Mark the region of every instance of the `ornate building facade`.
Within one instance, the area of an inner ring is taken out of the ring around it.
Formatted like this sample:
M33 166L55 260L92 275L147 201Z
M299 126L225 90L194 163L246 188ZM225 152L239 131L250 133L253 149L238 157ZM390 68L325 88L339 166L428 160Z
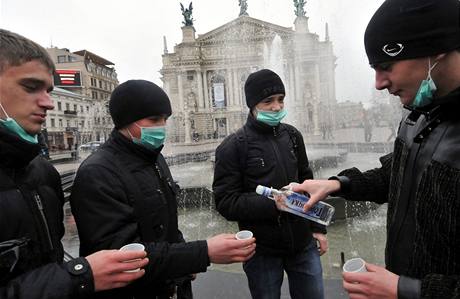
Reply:
M163 67L161 71L164 88L170 97L173 107L173 115L169 124L168 140L172 142L189 143L224 137L235 131L244 124L248 113L244 92L244 83L250 73L263 68L270 68L281 76L286 88L286 98L285 103L288 114L286 121L294 125L305 134L319 134L322 121L333 123L332 107L336 105L335 88L335 60L332 44L329 39L326 26L326 39L320 42L318 35L310 32L308 26L308 18L300 13L295 20L295 29L284 27L250 17L245 13L241 13L239 17L209 32L197 36L193 25L182 26L183 38L181 43L175 46L173 53L168 53L166 42L163 57Z
M98 55L86 50L71 52L65 48L52 47L47 49L56 66L56 72L54 82L56 86L80 95L90 100L93 112L90 120L88 120L92 125L91 140L105 141L114 127L108 112L108 101L113 90L118 84L118 80L116 71L112 62Z

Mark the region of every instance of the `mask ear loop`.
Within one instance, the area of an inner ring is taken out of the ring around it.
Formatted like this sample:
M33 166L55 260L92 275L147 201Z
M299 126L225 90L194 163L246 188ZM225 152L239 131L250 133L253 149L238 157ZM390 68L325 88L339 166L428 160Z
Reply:
M428 63L429 61L428 67L429 65L427 80L430 80L431 79L432 81L431 72L436 66L439 62L440 61L436 61L431 67L431 60L429 57L429 59Z
M8 120L9 117L10 118L6 111L5 110L2 104L0 102L0 107L3 112Z

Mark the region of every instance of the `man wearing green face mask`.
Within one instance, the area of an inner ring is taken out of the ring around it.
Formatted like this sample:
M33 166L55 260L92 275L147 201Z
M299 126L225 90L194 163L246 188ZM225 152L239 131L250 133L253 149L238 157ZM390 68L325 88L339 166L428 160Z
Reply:
M284 107L285 89L281 78L271 70L264 69L249 75L245 85L245 92L247 104L250 110L246 124L234 134L228 136L216 150L216 158L213 187L217 209L227 220L237 221L240 229L252 230L257 240L257 251L254 257L244 263L244 270L247 276L250 291L253 298L279 299L285 270L289 281L289 290L292 298L323 298L322 270L319 256L327 250L327 243L325 227L291 214L285 213L271 200L255 193L257 185L271 186L278 189L291 183L313 178L306 153L302 136L296 128L280 122L287 114ZM317 239L320 246L317 249Z
M130 80L121 84L113 91L109 104L109 108L115 127L108 141L82 163L77 172L70 201L80 236L80 252L86 254L102 249L117 249L128 243L140 242L145 245L150 263L146 266L146 275L136 283L128 287L99 294L93 298L128 299L137 298L171 298L177 290L177 298L192 298L190 281L194 273L205 272L210 263L228 263L245 261L255 253L255 238L243 241L236 240L234 234L221 234L206 240L190 242L185 241L178 227L177 208L177 195L179 188L173 179L168 166L161 152L166 135L165 130L167 119L172 113L170 101L165 92L152 82L141 80Z
M61 240L64 234L63 215L64 198L59 174L53 166L40 155L41 147L36 138L46 119L47 112L55 107L49 93L53 90L53 78L54 64L45 49L27 38L0 28L0 298L7 299L90 298L94 292L124 286L145 274L143 269L135 273L123 272L142 267L148 263L144 251L123 252L116 250L102 251L67 262L63 262L64 252Z
M387 220L387 235L384 267L366 263L367 273L343 273L344 287L352 298L460 298L460 2L456 0L386 0L377 10L367 26L364 42L370 65L375 71L375 87L398 96L406 108L395 140L393 152L380 158L381 167L362 172L356 168L346 169L328 180L310 180L292 189L296 191L306 191L312 196L305 210L329 194L337 193L348 200L388 203Z

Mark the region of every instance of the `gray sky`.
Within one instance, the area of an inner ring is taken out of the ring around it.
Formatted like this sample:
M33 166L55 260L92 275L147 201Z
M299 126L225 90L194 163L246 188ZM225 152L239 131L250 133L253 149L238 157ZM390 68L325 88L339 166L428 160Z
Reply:
M68 48L72 51L87 49L115 63L120 82L130 79L145 79L161 84L159 71L162 65L161 58L163 51L163 34L167 37L169 52L173 52L173 46L181 41L182 17L178 0L122 0L42 0L38 1L22 0L0 0L0 27L19 33L47 47L51 45ZM309 21L310 31L317 33L324 41L325 23L329 23L330 37L334 44L334 51L337 57L336 82L337 100L342 101L346 100L367 102L373 87L373 72L368 66L363 44L364 31L368 21L383 0L308 0L305 7ZM236 18L239 12L238 0L193 0L194 26L198 34L203 34ZM287 27L292 27L295 18L293 0L248 0L248 13L252 17ZM190 0L182 0L183 4L188 6Z

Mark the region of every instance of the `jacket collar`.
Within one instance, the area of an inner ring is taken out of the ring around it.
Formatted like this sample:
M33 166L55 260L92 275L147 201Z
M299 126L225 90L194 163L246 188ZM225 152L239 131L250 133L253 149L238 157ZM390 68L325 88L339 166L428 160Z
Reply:
M278 135L279 131L280 131L281 123L276 126L271 126L259 121L255 118L251 112L249 112L246 123L246 127L247 126L257 132L264 134L269 134Z
M118 130L114 129L111 134L111 136L107 142L108 145L115 145L119 149L124 152L137 157L150 163L155 162L163 147L163 145L157 149L153 150L148 149L143 146L137 144L123 135Z
M33 144L23 140L20 137L13 134L6 129L0 125L0 167L4 167L14 169L18 169L26 167L40 152L40 144Z

